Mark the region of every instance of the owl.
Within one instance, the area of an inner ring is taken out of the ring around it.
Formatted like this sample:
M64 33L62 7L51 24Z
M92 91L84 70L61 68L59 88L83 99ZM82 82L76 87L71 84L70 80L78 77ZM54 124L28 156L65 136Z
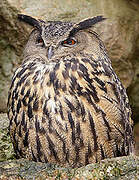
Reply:
M102 16L98 16L84 20L78 23L55 21L45 21L21 14L18 15L19 20L27 23L34 28L24 49L22 64L18 67L13 76L8 97L8 106L9 128L11 138L15 152L18 158L27 158L34 161L41 162L46 162L57 164L66 167L80 167L91 163L95 163L107 158L130 155L134 150L134 143L132 127L131 112L126 91L112 68L111 63L104 45L98 34L92 30L95 24L106 19Z

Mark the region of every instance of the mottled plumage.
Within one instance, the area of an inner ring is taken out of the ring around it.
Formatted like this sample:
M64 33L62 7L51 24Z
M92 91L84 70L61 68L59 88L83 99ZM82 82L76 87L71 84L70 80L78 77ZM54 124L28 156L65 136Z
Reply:
M35 27L30 36L23 54L23 62L17 69L14 74L9 92L8 103L8 114L10 121L10 134L17 156L31 159L35 161L55 163L64 166L77 167L96 162L106 158L128 155L132 153L134 148L131 114L127 95L125 90L111 66L111 62L107 55L105 48L97 33L94 32L92 26L105 19L101 16L94 17L76 24L69 22L46 22L23 15L19 15L19 19Z

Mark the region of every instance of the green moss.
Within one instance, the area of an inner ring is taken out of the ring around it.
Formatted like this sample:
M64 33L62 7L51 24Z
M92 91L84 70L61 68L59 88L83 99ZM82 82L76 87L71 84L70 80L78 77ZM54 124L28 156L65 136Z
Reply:
M0 131L0 162L3 161L11 159L15 159L15 155L13 150L13 146L11 142L11 140L8 134L7 129L3 129L1 130Z

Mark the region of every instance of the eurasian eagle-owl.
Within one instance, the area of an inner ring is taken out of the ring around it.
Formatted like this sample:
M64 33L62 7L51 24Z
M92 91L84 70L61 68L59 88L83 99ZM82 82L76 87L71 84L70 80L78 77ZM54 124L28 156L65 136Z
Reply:
M128 155L133 152L134 146L132 127L131 112L126 92L120 81L112 68L111 63L104 46L97 33L92 30L95 24L106 19L101 16L90 18L78 23L55 21L49 21L45 22L19 13L18 18L34 27L24 50L22 63L17 69L14 74L9 92L8 103L8 114L10 121L10 134L14 147L16 153L18 157L24 157L35 161L55 163L64 166L77 167L96 162L106 158Z

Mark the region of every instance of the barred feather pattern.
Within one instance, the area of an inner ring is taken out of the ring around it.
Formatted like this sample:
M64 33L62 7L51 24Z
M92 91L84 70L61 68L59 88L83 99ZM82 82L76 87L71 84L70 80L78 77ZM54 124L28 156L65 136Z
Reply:
M93 54L83 54L81 53L77 55L70 53L67 57L62 57L56 61L47 62L40 56L31 58L27 56L22 64L16 71L13 77L9 93L8 102L8 114L10 121L10 136L11 136L15 151L18 157L24 157L35 161L56 163L62 166L79 167L90 163L94 163L106 158L128 155L133 152L133 142L131 112L126 92L120 81L111 67L111 63L103 49L102 51L102 55L96 58Z

